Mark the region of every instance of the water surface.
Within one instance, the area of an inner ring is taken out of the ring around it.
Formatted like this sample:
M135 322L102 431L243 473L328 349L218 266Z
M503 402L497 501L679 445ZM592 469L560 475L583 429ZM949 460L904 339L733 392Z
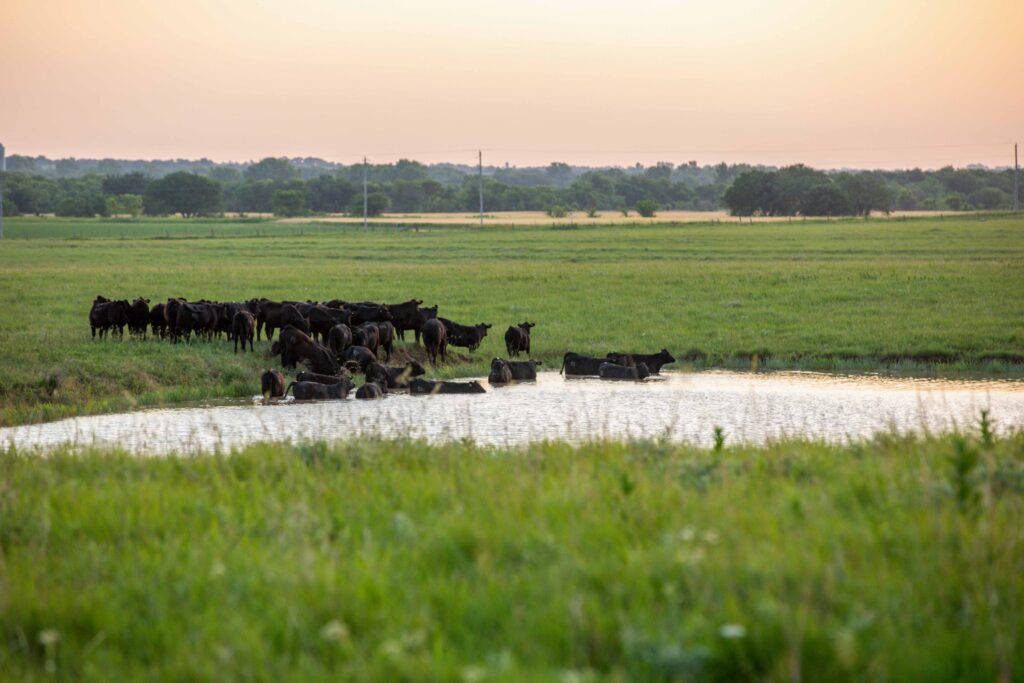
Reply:
M14 444L20 448L48 449L62 444L116 446L140 454L229 450L259 441L349 440L367 436L423 438L433 442L467 439L490 445L517 445L545 439L574 441L664 437L676 441L710 445L715 425L723 428L728 442L759 444L785 437L804 437L836 442L868 437L882 430L939 432L976 425L981 409L988 409L1000 431L1024 428L1024 380L963 381L828 375L802 372L754 373L711 371L696 373L673 373L642 383L563 378L555 372L541 373L537 382L491 389L484 395L414 397L396 393L380 401L284 402L264 405L259 401L185 408L144 410L127 413L72 418L50 423L0 429L0 444Z

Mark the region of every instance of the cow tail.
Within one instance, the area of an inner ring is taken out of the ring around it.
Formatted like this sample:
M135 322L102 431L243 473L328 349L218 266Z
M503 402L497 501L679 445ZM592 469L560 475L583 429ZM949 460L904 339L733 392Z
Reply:
M287 397L288 393L292 388L295 383L294 381L290 383L289 383L286 388L283 394L282 395L283 399Z
M563 357L563 361L560 369L559 372L560 375L563 374L568 354L567 352Z

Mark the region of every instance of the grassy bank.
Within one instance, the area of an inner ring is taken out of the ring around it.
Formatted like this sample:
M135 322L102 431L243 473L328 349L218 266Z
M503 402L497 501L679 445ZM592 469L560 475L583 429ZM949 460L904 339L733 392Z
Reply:
M749 367L755 355L760 367L822 369L978 370L1019 375L1024 369L1024 217L966 217L961 219L582 227L573 230L542 227L369 231L333 226L271 225L262 237L248 232L265 224L145 220L140 222L9 219L8 231L19 236L0 245L0 425L194 398L241 396L253 393L255 371L269 363L264 342L253 357L233 356L226 342L175 347L155 342L92 342L87 323L88 305L96 294L161 301L172 295L230 300L259 296L282 298L405 300L413 296L441 306L442 315L461 321L494 323L494 329L472 361L443 369L441 375L484 374L488 359L504 352L501 336L507 325L527 319L536 322L534 356L555 364L565 351L655 350L666 347L696 367Z
M1024 437L1001 439L977 435L926 439L885 437L843 448L788 441L766 448L707 451L656 443L603 443L577 448L553 443L507 452L463 446L435 448L413 443L252 447L230 457L143 459L97 452L43 458L7 452L0 457L0 671L8 680L393 680L994 681L1024 677Z

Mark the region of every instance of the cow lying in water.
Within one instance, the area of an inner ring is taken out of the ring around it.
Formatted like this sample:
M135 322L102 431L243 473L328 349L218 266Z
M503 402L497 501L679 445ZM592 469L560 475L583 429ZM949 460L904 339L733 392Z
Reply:
M421 364L416 361L410 361L403 366L397 367L389 367L379 363L372 363L365 367L365 373L367 380L376 382L388 390L407 388L411 379L425 374L425 370Z
M641 362L633 366L618 365L610 362L605 362L599 368L599 376L603 379L640 381L646 378L650 375L647 365Z
M316 382L292 382L285 391L286 396L290 389L296 400L315 400L344 399L352 389L352 381L343 378L340 382L333 384L323 384Z
M488 377L489 384L502 384L517 381L536 381L536 366L541 364L541 361L532 360L526 361L511 361L503 359L494 358L491 363L491 371Z
M452 394L479 394L486 393L485 389L478 381L462 382L425 380L420 378L415 378L410 381L409 386L410 394L417 395Z
M285 392L284 375L279 371L267 369L261 374L261 388L264 399L283 397Z
M372 381L368 381L359 387L356 392L355 397L358 399L371 400L384 398L386 391L379 383Z
M676 360L664 347L658 354L630 354L617 352L607 353L607 360L613 363L620 365L632 366L642 363L646 364L651 374L659 375L663 365L672 363Z
M564 372L567 376L572 375L580 376L595 375L599 375L599 369L601 365L608 362L608 358L598 358L586 356L572 352L568 352L564 355L562 366L559 373Z

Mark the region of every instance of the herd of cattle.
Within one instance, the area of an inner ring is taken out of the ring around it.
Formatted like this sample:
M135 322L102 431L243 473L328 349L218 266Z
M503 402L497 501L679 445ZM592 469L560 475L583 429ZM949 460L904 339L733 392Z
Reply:
M192 301L176 297L150 307L150 299L114 300L97 295L88 314L92 337L123 336L126 327L130 335L144 340L149 335L175 343L226 338L233 343L235 352L254 351L254 341L264 337L271 342L271 354L280 356L282 367L296 369L301 362L310 372L299 372L288 386L281 371L265 370L260 380L265 398L280 398L290 392L299 400L345 398L354 387L354 374L363 374L366 380L356 391L356 398L382 398L388 391L407 390L412 394L484 393L481 383L424 380L425 368L414 359L394 368L379 361L391 361L395 339L405 339L406 332L414 332L416 343L422 342L431 364L447 360L448 347L463 347L471 351L478 349L492 325L485 323L467 326L437 315L438 306L422 307L423 301L414 299L398 304L333 300L323 303L308 301L274 301L264 298L238 302ZM609 353L604 359L566 352L560 371L569 376L598 376L602 378L639 381L659 372L662 366L675 360L666 349L656 354ZM488 381L493 385L535 380L539 361L493 358ZM530 355L532 322L510 326L504 335L507 356Z

